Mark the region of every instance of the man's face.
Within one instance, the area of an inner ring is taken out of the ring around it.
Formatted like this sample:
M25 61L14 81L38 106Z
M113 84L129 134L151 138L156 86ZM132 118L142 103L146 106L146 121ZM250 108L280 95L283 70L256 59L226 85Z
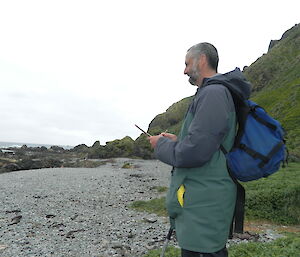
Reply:
M199 85L200 79L201 81L200 73L198 65L198 60L194 58L193 58L188 54L187 53L185 62L186 68L185 66L184 74L188 75L189 76L189 80L190 84L195 85Z

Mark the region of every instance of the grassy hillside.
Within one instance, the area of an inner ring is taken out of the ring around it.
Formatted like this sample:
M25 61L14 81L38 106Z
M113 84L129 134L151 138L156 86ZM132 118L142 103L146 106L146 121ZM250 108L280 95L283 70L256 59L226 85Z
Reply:
M281 40L276 41L272 48L255 62L245 69L244 73L247 78L253 85L253 91L250 98L265 108L270 114L281 122L287 133L287 141L292 159L300 159L300 23L286 32ZM157 115L149 125L149 132L155 134L167 129L173 133L178 134L186 110L192 98L188 97L174 104L164 113Z
M288 35L282 39L264 55L244 71L245 75L253 85L253 93L251 98L259 104L263 106L268 112L281 122L287 133L288 145L292 153L300 156L300 70L300 23L288 31Z
M178 134L184 117L186 111L192 99L192 97L187 97L176 103L175 103L169 107L165 113L157 115L152 121L149 126L150 135L151 134L156 134L166 130L167 128L170 133L173 133Z

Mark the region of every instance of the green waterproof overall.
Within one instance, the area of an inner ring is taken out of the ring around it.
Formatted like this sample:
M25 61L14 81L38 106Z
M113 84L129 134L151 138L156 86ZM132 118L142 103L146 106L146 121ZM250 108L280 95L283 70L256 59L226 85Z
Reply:
M159 138L155 153L158 159L173 166L170 186L166 202L169 215L176 231L176 236L180 247L187 250L205 253L211 253L219 251L226 245L235 207L236 193L236 186L230 177L227 169L225 156L219 148L221 143L228 150L232 147L236 129L236 119L234 105L229 91L223 85L210 85L206 87L199 88L189 108L184 120L179 137L176 142L166 138Z

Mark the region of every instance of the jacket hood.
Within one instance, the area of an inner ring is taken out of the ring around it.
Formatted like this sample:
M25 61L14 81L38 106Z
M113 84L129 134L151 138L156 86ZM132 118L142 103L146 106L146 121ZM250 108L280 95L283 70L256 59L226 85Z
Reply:
M251 83L248 81L246 79L242 72L241 72L239 68L236 68L236 69L227 73L221 74L219 74L210 78L205 78L203 81L203 87L208 85L215 84L221 84L225 86L232 92L240 98L243 99L249 99L251 91Z

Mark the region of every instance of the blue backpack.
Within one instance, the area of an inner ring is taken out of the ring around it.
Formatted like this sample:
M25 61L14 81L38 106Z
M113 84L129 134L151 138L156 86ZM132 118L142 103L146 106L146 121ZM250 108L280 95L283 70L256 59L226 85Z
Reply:
M284 138L284 131L279 122L267 114L265 110L254 102L247 100L242 100L238 101L235 94L231 91L236 107L236 112L239 125L233 148L228 153L221 144L221 149L225 155L227 160L228 171L231 177L237 186L237 194L235 210L229 237L232 238L233 232L239 233L243 233L244 223L245 199L245 189L237 180L246 182L269 176L280 169L280 164L287 162L287 151Z
M228 153L222 146L221 149L226 155L228 167L232 176L238 180L244 182L255 180L264 177L268 176L279 170L280 164L285 162L286 158L286 147L284 137L284 131L279 122L267 114L265 110L254 102L248 100L244 100L244 106L237 107L244 110L237 110L237 114L241 120L233 148Z

